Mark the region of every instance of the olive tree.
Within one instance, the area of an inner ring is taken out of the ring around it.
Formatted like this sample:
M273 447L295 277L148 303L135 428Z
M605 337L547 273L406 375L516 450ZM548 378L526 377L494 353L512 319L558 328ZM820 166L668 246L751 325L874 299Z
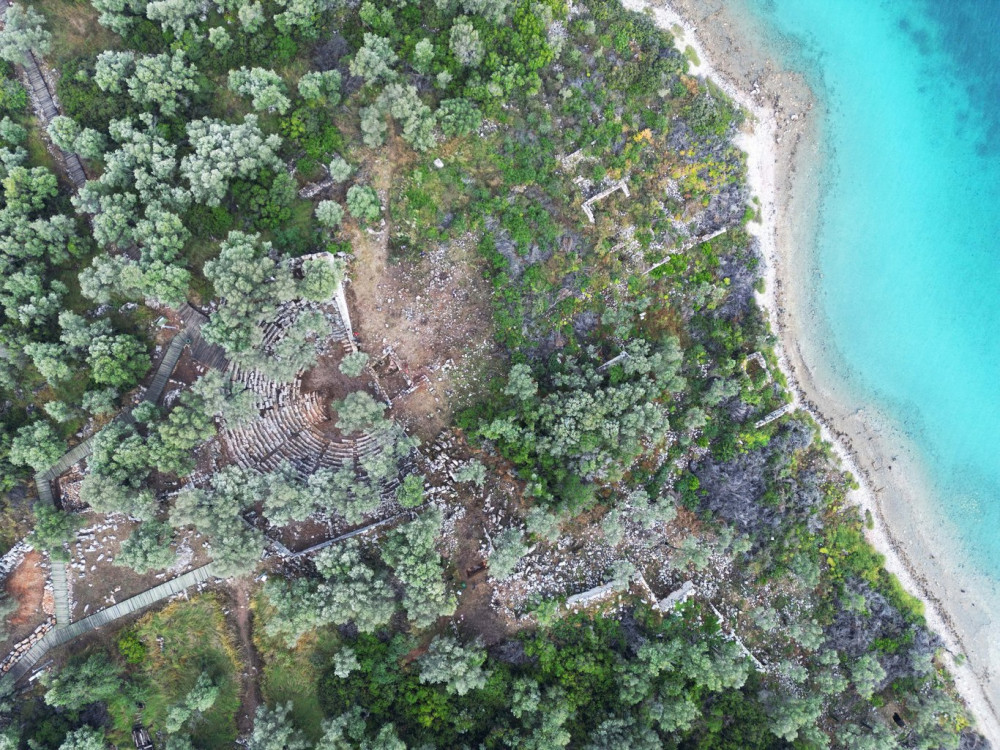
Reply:
M436 121L430 107L422 102L415 86L396 82L388 84L380 95L377 104L380 109L388 112L400 126L402 139L418 151L425 151L435 146L437 142L433 132Z
M876 690L886 677L886 672L876 657L871 654L865 654L854 662L850 671L852 680L859 695L866 700L870 699L874 694Z
M344 214L344 209L338 202L331 200L323 200L317 204L315 211L315 216L318 223L323 226L330 229L336 229L342 222Z
M67 733L59 747L59 750L104 750L105 746L105 737L104 732L85 725L85 726L71 731Z
M460 63L465 66L474 67L480 63L483 57L485 49L478 32L467 17L461 16L454 21L451 29L449 39L450 49Z
M382 107L377 104L360 109L360 127L363 143L370 148L376 148L385 143L388 130L386 115Z
M337 183L342 183L350 176L353 170L349 163L340 156L335 156L328 166L329 175L332 180Z
M189 183L193 200L217 207L225 196L231 181L238 178L249 178L266 168L280 168L281 162L277 152L281 144L280 137L276 135L265 135L259 126L256 115L246 115L241 123L230 123L209 118L192 121L185 126L193 152L181 159L180 172Z
M172 115L176 113L179 105L187 102L183 94L193 94L199 91L197 80L198 70L188 62L182 50L176 50L172 54L142 55L135 58L133 74L127 79L128 93L137 102L144 105L156 104L164 115Z
M44 697L46 703L51 706L74 711L96 702L104 701L118 696L121 688L121 680L117 665L100 653L95 653L83 662L64 666L56 675L43 678L44 682L48 689Z
M52 466L62 455L66 450L64 441L57 434L50 424L45 421L36 421L20 428L15 434L10 446L8 458L12 464L29 466L36 472L43 471Z
M316 568L326 579L319 583L307 579L285 580L277 578L268 581L264 591L270 604L276 610L265 626L269 635L283 635L289 647L294 647L302 636L320 626L330 624L341 625L351 622L362 632L372 632L388 623L396 609L394 593L383 576L364 560L359 543L355 540L349 540L344 544L324 550L315 557Z
M488 564L491 575L498 580L508 579L515 571L517 566L528 550L521 531L515 528L508 528L499 534L493 542L493 550L489 556Z
M106 143L104 135L98 131L88 128L82 128L76 121L69 117L58 115L50 121L47 131L53 142L62 150L76 153L80 156L87 159L95 159L101 156L104 150Z
M398 58L392 48L390 40L372 33L365 32L363 44L349 64L351 74L365 79L365 83L370 85L390 80L396 75L392 69Z
M247 574L254 569L264 549L264 539L261 531L245 525L241 513L256 501L257 480L252 474L233 467L229 467L213 475L210 489L185 489L178 494L169 520L175 527L192 526L209 538L215 573L221 577L235 577Z
M345 433L362 432L385 429L390 422L384 417L386 406L382 403L375 400L371 395L364 391L354 391L346 396L342 401L332 402L331 407L337 414L336 426Z
M341 73L335 69L325 71L310 71L302 75L297 84L300 96L308 102L315 103L321 103L332 107L337 105L340 101Z
M173 529L169 524L152 521L148 521L140 525L123 543L114 564L130 568L141 574L169 567L176 560L176 555L170 546L173 536Z
M413 51L412 64L414 68L418 73L425 74L429 72L435 53L434 45L430 38L425 38L416 43Z
M453 614L457 606L457 599L448 590L442 576L441 560L435 548L435 541L440 529L443 519L440 509L434 508L423 513L412 521L390 532L383 544L382 555L386 563L394 568L396 576L404 586L403 603L412 626L422 629L431 626L439 617Z
M258 706L255 714L253 730L247 742L247 750L305 750L309 749L309 744L302 732L294 727L289 716L292 706L290 702L271 709L264 705Z
M470 459L463 464L454 474L455 481L465 483L472 483L479 487L483 487L486 476L486 467L479 461L475 459Z
M208 30L208 41L217 52L224 53L232 46L233 40L228 31L223 27L213 27Z

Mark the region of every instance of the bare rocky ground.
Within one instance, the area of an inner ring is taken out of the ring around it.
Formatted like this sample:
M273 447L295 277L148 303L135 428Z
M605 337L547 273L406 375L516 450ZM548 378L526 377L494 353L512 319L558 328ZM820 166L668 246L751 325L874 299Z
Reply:
M427 443L449 424L454 411L469 404L483 384L500 353L493 339L491 291L482 277L471 238L424 249L418 262L392 263L389 258L388 241L393 229L387 219L381 226L353 231L351 238L355 256L351 267L348 294L353 324L362 348L376 361L386 355L393 357L409 382L424 384L394 403L395 417L409 430ZM384 204L393 170L387 156L375 169L375 183Z
M113 563L122 543L138 524L119 514L109 516L88 512L85 516L86 522L71 546L71 559L68 565L68 576L71 586L73 619L79 619L135 595L208 562L209 558L203 537L189 532L179 538L177 546L177 558L173 567L168 570L141 575L128 568Z

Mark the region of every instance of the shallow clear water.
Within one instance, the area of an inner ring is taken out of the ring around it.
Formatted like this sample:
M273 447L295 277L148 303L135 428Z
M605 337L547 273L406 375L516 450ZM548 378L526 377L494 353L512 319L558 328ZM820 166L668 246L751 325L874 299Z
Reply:
M786 66L806 72L815 91L826 100L824 189L819 218L813 300L834 350L819 367L895 418L919 448L934 486L934 503L953 520L971 559L981 571L1000 578L1000 0L745 0L751 9L774 34Z

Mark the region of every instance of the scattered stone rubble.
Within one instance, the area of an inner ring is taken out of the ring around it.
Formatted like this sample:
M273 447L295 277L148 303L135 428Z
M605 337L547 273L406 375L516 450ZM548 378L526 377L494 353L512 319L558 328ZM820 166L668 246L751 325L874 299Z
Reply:
M18 542L0 558L0 582L3 582L10 574L23 560L26 554L34 548L29 543L25 538Z
M15 663L45 635L55 624L55 617L50 615L46 620L32 631L30 635L18 642L0 664L0 674L4 674L12 668Z

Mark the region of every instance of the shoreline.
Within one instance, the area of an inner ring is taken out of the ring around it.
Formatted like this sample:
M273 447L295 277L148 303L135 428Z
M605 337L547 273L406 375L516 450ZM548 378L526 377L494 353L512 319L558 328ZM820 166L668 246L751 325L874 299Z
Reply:
M812 170L819 148L816 99L802 76L779 68L761 52L755 60L747 57L728 31L730 21L717 1L705 10L706 30L696 26L695 0L624 0L624 8L650 13L658 25L673 32L678 49L693 48L700 64L690 63L690 74L709 78L751 115L753 121L736 137L735 144L747 154L748 181L752 194L760 200L761 221L747 227L759 240L765 264L765 292L756 296L778 338L775 350L795 406L809 412L843 464L859 483L848 499L871 513L875 525L865 533L869 541L885 559L884 568L898 577L903 587L924 602L926 625L944 641L948 670L978 729L994 746L1000 748L1000 719L994 705L1000 692L989 667L991 620L966 606L960 614L945 607L941 597L964 593L973 608L977 597L966 590L991 586L956 582L954 566L938 558L940 540L931 540L911 507L920 470L913 455L900 458L898 445L891 445L892 426L878 417L873 406L851 409L819 385L803 354L799 319L807 261L796 251L813 227L795 225L786 217L802 215L817 205L820 181L802 179ZM718 60L728 61L722 70L714 65ZM955 660L958 654L969 656L962 662Z

